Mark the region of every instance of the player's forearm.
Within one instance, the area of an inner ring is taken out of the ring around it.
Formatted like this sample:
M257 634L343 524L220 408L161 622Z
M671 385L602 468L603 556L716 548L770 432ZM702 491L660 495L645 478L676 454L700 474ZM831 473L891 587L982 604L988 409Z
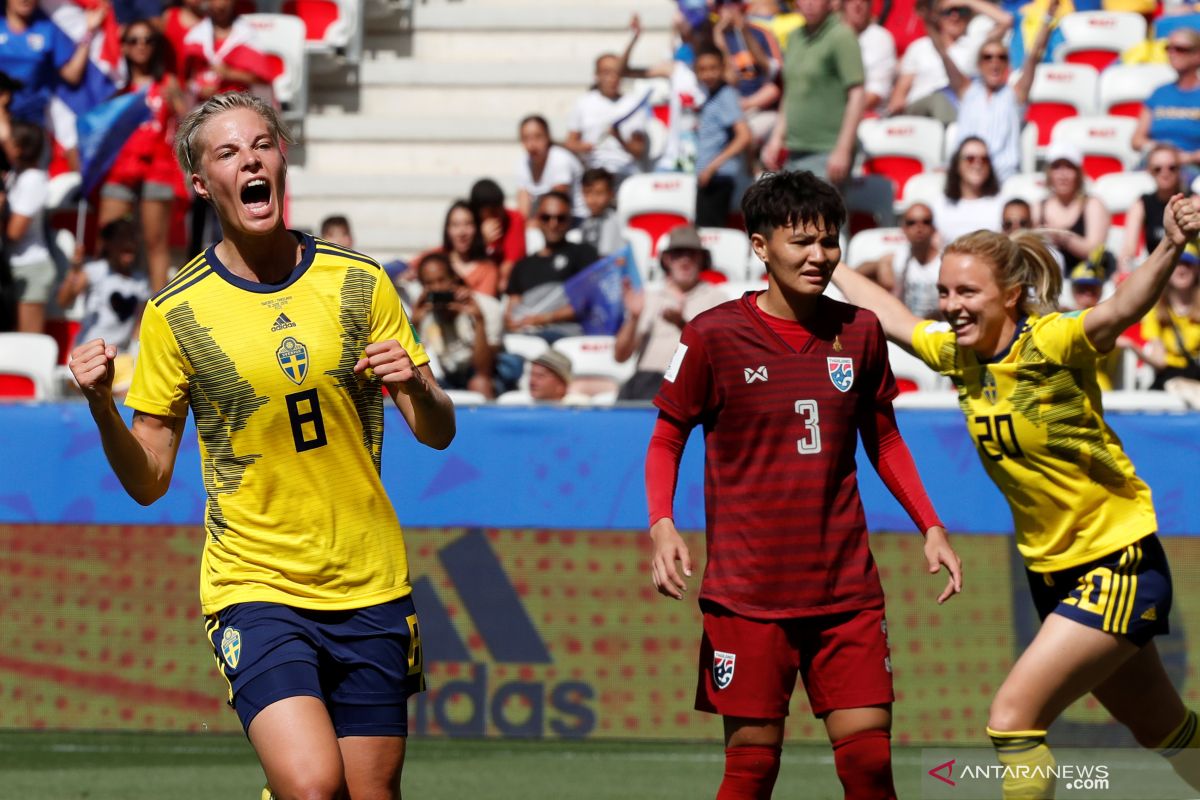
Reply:
M833 282L845 295L849 302L872 311L879 319L885 333L888 338L907 350L911 351L913 330L920 321L904 304L901 300L878 284L841 263L833 272Z
M857 137L857 131L865 110L865 89L861 84L850 88L847 93L847 100L840 130L835 148L852 156Z
M170 471L165 469L152 452L141 443L120 416L113 402L110 398L106 403L92 405L90 409L100 434L103 450L114 473L130 497L142 505L150 505L166 493L170 480Z
M1141 319L1154 306L1169 280L1182 253L1183 248L1171 241L1169 237L1165 237L1141 265L1119 284L1113 296L1100 305L1111 311L1111 321L1101 330L1088 331L1093 343L1102 353L1111 349L1118 335L1135 322Z
M921 481L910 451L897 429L890 403L886 411L881 410L877 415L877 423L872 432L876 435L873 442L866 441L868 433L864 432L864 446L884 484L913 521L919 532L924 533L931 528L943 526Z
M664 415L660 414L650 440L646 456L645 477L650 528L661 519L673 519L673 502L683 450L687 440L687 432Z
M636 333L640 315L628 314L616 335L614 341L614 359L619 363L623 363L633 355L635 349Z
M448 396L436 384L430 381L427 392L410 396L413 411L412 430L418 441L434 449L443 450L450 445L456 435L456 423L454 406Z

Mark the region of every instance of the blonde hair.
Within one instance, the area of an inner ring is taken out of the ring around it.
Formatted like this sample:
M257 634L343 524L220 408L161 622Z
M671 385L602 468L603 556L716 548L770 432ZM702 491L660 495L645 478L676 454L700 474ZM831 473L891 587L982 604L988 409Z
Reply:
M188 114L179 125L174 141L175 153L183 172L189 176L198 171L200 160L197 150L199 133L207 122L224 112L237 109L248 109L257 113L267 124L271 134L279 145L292 144L295 140L275 109L270 104L258 97L246 92L228 92L214 96Z
M1022 314L1044 315L1058 310L1057 302L1063 286L1063 272L1037 232L1021 231L1009 236L994 232L981 230L959 237L944 250L943 257L953 254L969 255L985 260L991 265L997 281L1005 291L1017 285L1023 287L1018 307Z

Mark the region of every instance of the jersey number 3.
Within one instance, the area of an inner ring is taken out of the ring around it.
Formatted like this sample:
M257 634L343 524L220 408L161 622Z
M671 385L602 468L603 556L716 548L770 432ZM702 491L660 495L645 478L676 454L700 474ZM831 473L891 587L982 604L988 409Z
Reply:
M325 446L327 441L317 390L311 389L297 392L285 396L296 452L303 452Z
M796 400L795 405L795 413L802 416L802 422L805 427L805 435L796 441L799 454L808 454L819 453L821 449L818 406L816 400Z

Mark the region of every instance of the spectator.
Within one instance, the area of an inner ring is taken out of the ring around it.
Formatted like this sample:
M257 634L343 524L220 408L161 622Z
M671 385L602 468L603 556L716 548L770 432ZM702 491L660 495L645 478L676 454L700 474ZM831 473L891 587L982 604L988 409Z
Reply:
M701 313L725 301L726 293L717 286L700 280L700 272L710 266L711 254L702 244L697 230L690 226L679 226L670 233L666 249L661 253L661 263L666 279L662 285L640 291L627 285L624 294L625 318L615 338L614 357L620 363L636 356L636 371L620 390L618 397L622 400L653 400L679 343L683 326Z
M1032 209L1028 202L1020 198L1012 198L1005 203L1002 210L1001 225L1002 232L1009 235L1024 230L1032 230L1033 224Z
M499 266L499 291L505 289L515 263L526 256L525 231L525 218L520 212L506 208L504 192L494 180L486 179L477 180L471 189L468 202L474 214L485 244L485 255Z
M1200 277L1200 256L1193 243L1184 252L1171 275L1166 288L1155 307L1141 321L1140 336L1144 344L1141 348L1126 338L1123 342L1155 370L1155 376L1151 389L1162 390L1169 379L1181 377L1200 381Z
M193 27L206 17L207 0L182 0L178 5L167 9L162 15L161 28L167 43L167 49L172 71L181 83L186 83L185 60L184 56L186 35Z
M917 7L925 23L927 35L913 42L905 52L899 68L899 74L888 107L889 113L895 115L900 113L937 118L945 124L955 121L958 111L956 98L949 88L949 79L938 51L939 47L947 52L962 74L970 78L975 78L979 51L985 41L999 39L1012 24L1012 16L987 0L922 0Z
M745 155L752 142L752 136L743 115L737 90L724 82L725 65L723 52L707 44L696 51L695 70L698 79L706 90L707 99L699 109L697 135L697 186L696 221L699 226L726 227L736 188L748 180Z
M44 234L44 213L48 197L49 180L46 171L39 168L44 148L45 136L42 127L27 121L10 121L6 111L0 107L0 145L8 155L12 168L6 178L6 220L4 228L4 245L16 289L17 303L17 330L21 332L43 333L45 320L45 305L49 299L56 276L56 268L47 246Z
M947 169L944 193L933 198L932 205L933 214L942 247L962 235L980 229L995 231L999 228L1003 206L999 193L999 184L991 163L986 144L979 137L970 137L961 142L951 159Z
M464 201L456 201L448 210L443 227L442 246L439 252L447 258L452 269L459 279L471 290L496 298L498 290L499 271L495 263L488 258L483 238L469 204Z
M892 34L873 20L870 0L841 0L841 14L843 22L852 28L857 35L863 59L865 102L865 112L877 114L886 111L886 104L891 95L896 76L897 60L895 43Z
M747 18L752 24L769 30L781 51L785 50L787 42L793 32L803 25L804 19L793 10L791 0L747 0L745 12Z
M536 218L545 240L543 249L515 264L507 289L508 299L505 315L506 331L539 335L551 342L564 336L581 334L581 328L563 289L564 282L594 262L599 255L590 245L569 243L565 237L571 221L570 198L558 191L552 191L543 197Z
M422 292L414 305L411 317L423 346L440 367L439 382L443 388L476 391L491 399L505 388L496 378L495 369L502 342L503 318L499 302L494 297L469 289L451 267L450 261L444 253L434 252L423 257L417 270Z
M7 0L4 18L0 22L0 71L19 83L20 87L14 91L8 113L11 118L44 126L47 121L47 108L56 84L60 81L72 86L79 85L85 73L91 41L105 20L107 7L101 3L85 12L86 32L79 42L74 42L53 23L35 0Z
M255 31L237 12L234 0L208 0L207 6L208 16L193 26L184 37L184 74L189 91L202 101L220 93L246 91L269 96L272 72L268 59L254 47Z
M1189 28L1180 28L1171 32L1167 38L1167 52L1170 65L1178 74L1177 81L1157 88L1144 103L1132 141L1133 147L1139 151L1144 150L1153 143L1165 143L1173 145L1179 149L1186 180L1190 182L1200 169L1200 31Z
M580 162L570 150L552 142L548 122L541 115L531 115L524 118L519 125L520 140L526 154L518 161L517 170L518 193L517 200L518 210L528 221L537 210L540 198L552 190L560 192L574 198L582 168ZM575 215L582 218L579 207L575 207Z
M1064 274L1069 275L1076 265L1092 256L1098 249L1103 250L1112 217L1100 200L1085 193L1081 151L1072 143L1061 139L1052 143L1047 154L1047 187L1050 191L1049 196L1041 203L1036 215L1036 224L1046 230L1045 239L1062 254Z
M859 266L858 271L875 277L876 281L899 297L913 314L924 319L940 319L938 284L941 260L934 241L934 214L928 205L918 202L910 205L903 213L901 223L906 243L877 260Z
M777 80L782 60L778 45L768 26L754 24L747 18L745 4L737 0L718 5L718 18L714 28L714 44L723 53L727 71L725 81L736 89L740 98L740 104L757 150L766 141L776 124L778 103L781 93Z
M963 73L943 45L940 37L931 38L948 76L950 86L960 102L957 117L957 144L968 137L981 138L987 146L999 181L1003 181L1020 171L1020 135L1036 65L1044 52L1053 25L1043 25L1035 42L1029 67L1023 70L1015 83L1009 84L1009 51L999 39L988 39L980 48L978 54L978 78L972 80ZM1051 0L1050 15L1056 8L1059 0Z
M580 225L581 241L596 249L600 256L606 256L621 248L624 242L620 225L613 205L615 198L614 175L602 168L591 168L584 172L581 179L582 193L589 215Z
M625 177L638 171L647 154L649 141L645 130L649 120L649 113L639 99L621 95L621 59L614 54L609 53L600 56L595 63L595 85L576 101L568 118L568 134L563 146L571 151L589 168L602 168L611 173L617 185Z
M347 249L353 249L354 245L350 222L345 215L331 215L322 220L320 227L320 238Z
M142 19L128 25L122 38L122 50L129 75L128 92L144 91L153 116L132 133L121 149L101 188L98 220L100 226L137 214L141 226L151 290L156 293L166 285L170 258L170 226L176 198L186 198L187 192L183 176L173 152L172 141L176 120L187 114L189 105L174 74L169 73L164 38L150 20Z
M1108 276L1101 264L1090 261L1084 261L1077 265L1069 275L1070 307L1077 310L1086 310L1094 307L1101 301ZM1097 383L1102 391L1110 391L1114 389L1121 366L1121 347L1117 347L1097 358Z
M573 376L570 358L565 354L549 348L531 362L529 377L529 394L532 399L539 402L551 402L555 403L570 402L572 398L568 391Z
M98 338L117 348L118 352L127 352L136 336L144 305L153 293L145 275L134 272L139 258L139 239L137 224L129 217L108 222L98 233L101 245L100 258L84 263L82 243L78 246L69 272L58 289L57 302L62 309L70 308L79 296L84 295L82 323L76 341L83 342ZM118 375L114 383L125 383Z
M1155 190L1139 197L1127 211L1119 265L1122 272L1131 272L1144 245L1145 252L1152 252L1164 236L1163 213L1170 198L1177 193L1187 193L1188 189L1182 180L1180 152L1175 146L1163 143L1154 145L1147 156L1147 169L1155 182Z
M848 179L853 162L858 124L862 119L865 102L863 61L856 34L831 13L833 0L797 0L797 6L806 23L790 36L784 56L783 81L784 94L777 125L763 151L763 163L769 169L778 169L781 165L784 146L788 153L787 170L809 170L836 185L842 185Z

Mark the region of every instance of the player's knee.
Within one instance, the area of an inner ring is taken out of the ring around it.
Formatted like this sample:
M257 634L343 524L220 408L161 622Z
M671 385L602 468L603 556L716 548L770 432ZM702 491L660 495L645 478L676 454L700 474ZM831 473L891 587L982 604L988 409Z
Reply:
M313 774L296 777L292 780L284 781L274 781L271 786L274 800L344 800L346 796L345 785L341 775Z
M836 771L846 791L846 798L895 798L892 773L890 742L890 733L883 729L869 729L855 733L833 742L833 747Z
M770 798L780 767L781 748L777 746L751 745L739 745L726 748L725 774L716 800L757 800Z
M1013 731L1026 730L1036 727L1036 721L1015 693L1007 692L1002 688L994 698L990 707L987 727L992 730L1001 731Z

